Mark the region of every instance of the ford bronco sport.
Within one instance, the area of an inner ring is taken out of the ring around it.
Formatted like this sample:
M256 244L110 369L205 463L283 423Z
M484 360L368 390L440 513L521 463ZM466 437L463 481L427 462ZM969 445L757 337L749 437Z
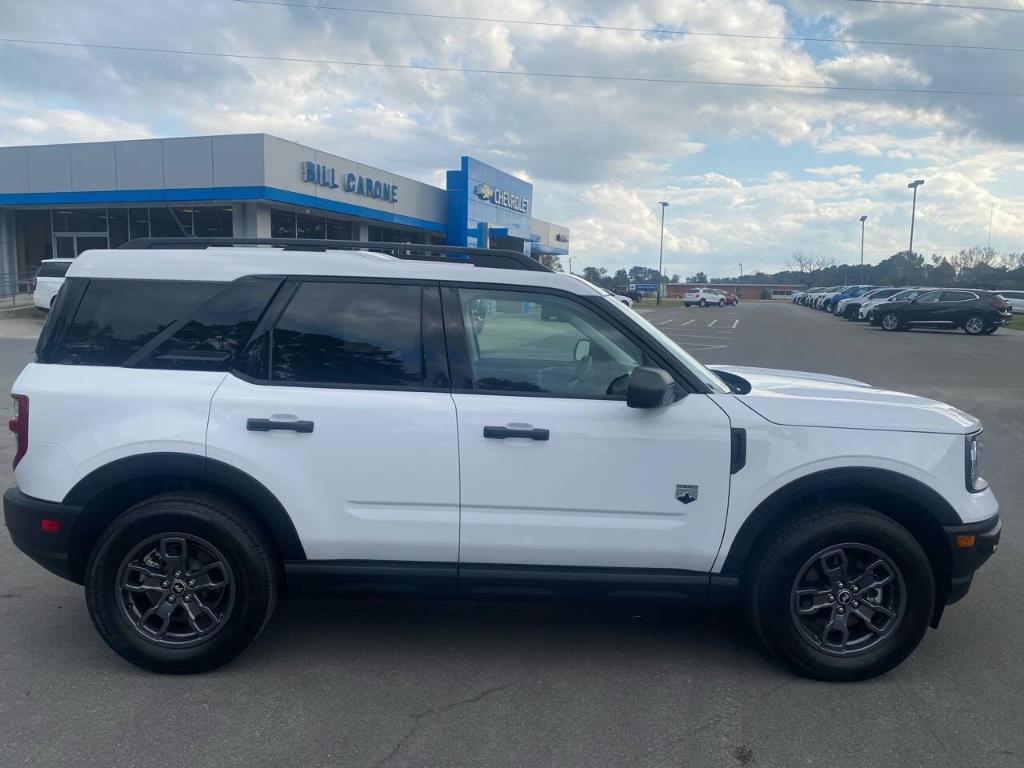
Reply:
M4 494L5 521L17 546L47 569L84 586L86 605L97 630L112 649L133 663L162 673L208 670L233 658L258 636L282 594L295 593L668 598L693 604L743 602L756 632L771 651L812 677L845 681L879 675L907 658L947 605L961 598L999 538L998 504L978 470L980 423L949 405L826 375L725 366L709 370L615 297L575 276L551 272L523 254L428 246L399 257L359 250L367 243L198 239L188 242L135 241L120 249L85 252L72 265L38 342L37 357L13 384L16 484Z

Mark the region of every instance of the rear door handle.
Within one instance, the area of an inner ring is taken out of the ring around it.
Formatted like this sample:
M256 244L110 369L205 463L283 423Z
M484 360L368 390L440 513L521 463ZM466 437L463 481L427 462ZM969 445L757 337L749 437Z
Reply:
M548 441L550 435L549 430L537 428L523 429L518 429L499 426L484 426L482 435L486 438L500 439L513 438L524 438L539 441Z
M266 432L276 430L294 431L300 433L312 433L314 430L314 422L303 420L277 420L262 418L249 418L247 421L247 431Z

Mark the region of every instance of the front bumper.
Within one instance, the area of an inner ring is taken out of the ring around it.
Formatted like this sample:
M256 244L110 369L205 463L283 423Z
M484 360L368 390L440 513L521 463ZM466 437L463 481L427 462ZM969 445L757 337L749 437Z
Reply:
M988 519L972 524L943 527L952 553L952 568L950 588L946 598L946 604L952 604L963 598L968 593L975 572L981 567L994 552L1000 539L1001 531L1000 517L996 515Z
M25 495L16 487L11 487L4 493L3 500L5 522L13 542L20 550L52 573L70 580L69 555L71 549L71 531L81 512L81 508L60 503L42 500ZM44 528L44 520L48 521L47 526L51 531Z

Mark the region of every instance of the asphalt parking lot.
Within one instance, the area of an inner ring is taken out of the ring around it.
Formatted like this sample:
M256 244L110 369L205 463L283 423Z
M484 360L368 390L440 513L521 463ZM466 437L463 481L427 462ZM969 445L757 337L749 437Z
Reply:
M153 676L129 665L107 649L91 626L79 588L50 575L16 551L3 529L0 533L0 760L3 766L492 766L909 766L1022 766L1024 757L1021 705L1024 688L1024 549L1019 500L1024 494L1021 454L1024 431L1024 333L1005 330L977 339L958 332L889 333L788 304L745 303L735 307L644 310L646 317L703 361L829 372L941 399L981 417L986 427L983 471L1003 505L1004 532L1000 550L979 574L969 597L947 611L942 623L901 667L878 680L837 686L801 679L765 655L738 611L681 611L606 604L292 600L283 604L259 641L236 662L212 674L178 678ZM0 321L0 386L7 389L32 352L34 321ZM5 439L0 452L5 488L14 441Z

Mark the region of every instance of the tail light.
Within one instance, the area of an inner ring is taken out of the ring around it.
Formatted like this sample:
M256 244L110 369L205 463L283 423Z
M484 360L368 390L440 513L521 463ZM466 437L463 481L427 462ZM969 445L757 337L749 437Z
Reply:
M29 400L27 396L15 394L11 396L14 401L13 415L8 424L10 431L16 436L16 451L11 468L16 467L27 451L28 445L29 413Z

